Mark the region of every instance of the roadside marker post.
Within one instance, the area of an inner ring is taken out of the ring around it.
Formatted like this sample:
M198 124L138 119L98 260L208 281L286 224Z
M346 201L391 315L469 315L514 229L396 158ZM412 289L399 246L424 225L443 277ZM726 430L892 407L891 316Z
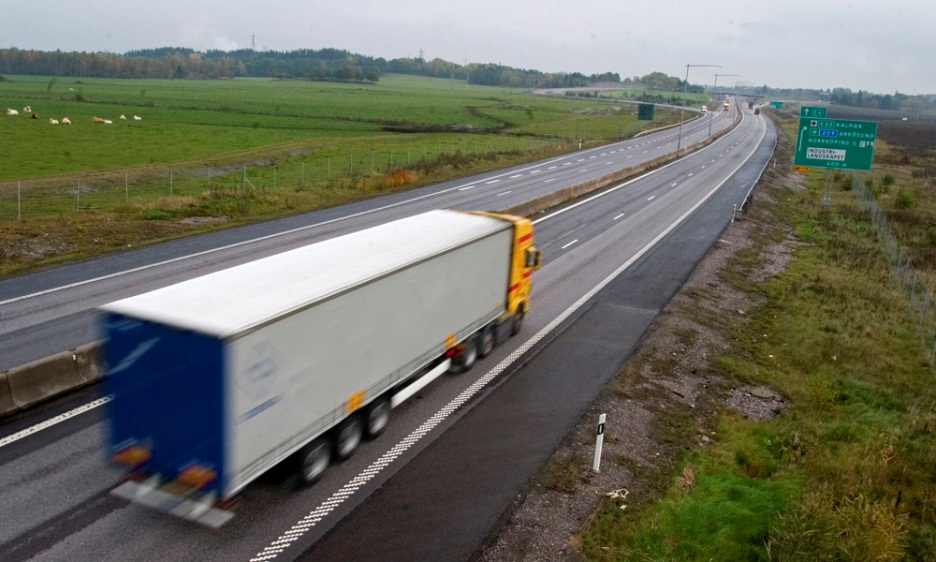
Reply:
M594 472L599 472L601 454L603 443L604 429L606 418L606 414L602 413L599 417L599 422L597 431L596 444L593 465Z

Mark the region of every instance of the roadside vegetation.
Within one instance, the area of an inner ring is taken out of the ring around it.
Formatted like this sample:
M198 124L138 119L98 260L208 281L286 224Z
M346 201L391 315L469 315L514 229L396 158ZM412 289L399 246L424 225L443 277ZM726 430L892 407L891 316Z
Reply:
M722 275L722 280L758 304L737 321L699 317L725 331L729 347L708 361L705 377L722 381L722 393L744 385L767 387L780 394L788 406L775 417L754 420L723 404L712 417L668 409L658 428L662 441L686 444L686 448L647 499L620 504L606 500L575 539L585 560L779 560L936 560L936 396L930 334L921 334L921 325L909 310L907 299L881 249L877 231L852 190L852 176L833 173L828 206L823 204L827 173L816 170L805 177L805 188L784 190L778 198L757 198L747 220L756 220L759 248L739 251ZM856 175L869 186L919 273L932 286L935 261L936 151L902 134L878 139L873 171ZM792 248L792 258L782 272L762 280L767 249L780 243ZM789 139L795 139L795 121L781 118L783 133L777 164L792 163ZM632 365L619 375L618 393L635 392L628 380ZM650 366L664 377L666 363Z
M0 84L0 106L31 109L40 118L0 116L0 139L6 139L0 159L0 277L34 268L220 228L313 210L542 158L635 135L639 131L674 123L679 114L659 107L652 122L637 120L637 105L590 98L533 96L526 90L467 85L456 80L387 74L376 84L251 79L223 80L152 80L88 79L10 76ZM94 116L110 119L112 124L93 123ZM66 116L73 124L60 124Z

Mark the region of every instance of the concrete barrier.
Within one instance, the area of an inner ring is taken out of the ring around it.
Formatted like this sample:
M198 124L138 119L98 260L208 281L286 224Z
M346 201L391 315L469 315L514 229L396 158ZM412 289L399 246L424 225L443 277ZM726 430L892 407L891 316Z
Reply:
M86 384L94 383L101 379L105 371L101 343L103 342L94 342L74 349L76 365L81 380Z
M612 184L624 181L662 165L672 162L688 153L699 149L713 142L729 132L731 127L718 132L711 137L688 146L684 147L681 151L653 159L644 163L629 167L571 186L501 209L499 212L528 217L573 200L586 194L608 187ZM734 126L741 120L735 119Z
M0 375L0 417L10 415L17 412L18 408L14 402L12 392L9 385L7 373L3 371Z
M10 369L6 373L13 400L18 409L23 410L48 399L62 394L85 385L78 371L75 353L70 350L18 367Z

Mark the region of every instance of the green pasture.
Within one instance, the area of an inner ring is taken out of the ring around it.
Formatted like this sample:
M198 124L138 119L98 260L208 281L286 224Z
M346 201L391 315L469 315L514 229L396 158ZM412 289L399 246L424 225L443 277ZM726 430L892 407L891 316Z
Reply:
M20 117L0 116L0 140L5 148L0 154L0 181L179 162L189 162L226 155L237 162L237 152L250 151L323 139L365 138L394 131L477 133L484 130L519 136L614 138L633 126L634 116L579 115L572 112L598 104L596 100L531 96L520 90L466 85L461 81L390 75L375 84L319 83L301 80L244 79L229 80L142 80L53 78L32 76L11 76L0 84L0 108L12 107L21 111ZM73 125L50 125L49 118L61 119L68 116ZM30 119L21 109L29 104L40 119ZM112 126L92 123L93 116L112 120Z

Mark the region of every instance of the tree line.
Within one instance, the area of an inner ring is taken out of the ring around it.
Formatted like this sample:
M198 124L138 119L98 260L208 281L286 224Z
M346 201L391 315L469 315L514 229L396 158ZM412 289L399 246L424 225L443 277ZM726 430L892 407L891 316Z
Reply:
M318 81L376 82L387 72L464 80L470 84L520 88L582 87L599 83L621 83L620 75L610 72L588 75L580 73L549 73L494 64L473 63L462 65L440 59L407 58L387 59L351 53L345 50L334 49L279 51L260 51L245 49L230 51L212 50L201 52L186 48L167 47L163 48L134 50L123 54L103 52L75 52L24 50L14 48L0 49L0 74L17 74L108 78L219 79L243 77L266 77L278 79L306 79Z

